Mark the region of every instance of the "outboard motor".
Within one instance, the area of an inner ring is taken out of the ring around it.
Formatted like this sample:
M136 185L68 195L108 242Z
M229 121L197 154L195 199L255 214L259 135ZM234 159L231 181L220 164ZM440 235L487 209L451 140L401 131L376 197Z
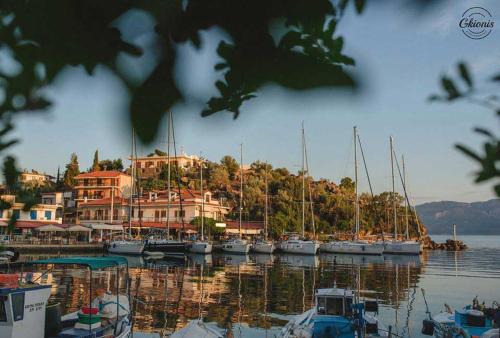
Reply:
M432 336L434 333L434 323L432 320L428 319L424 319L422 328L421 333L425 335Z
M51 304L46 306L45 327L45 337L52 337L56 336L60 332L62 328L61 321L61 310L60 303Z

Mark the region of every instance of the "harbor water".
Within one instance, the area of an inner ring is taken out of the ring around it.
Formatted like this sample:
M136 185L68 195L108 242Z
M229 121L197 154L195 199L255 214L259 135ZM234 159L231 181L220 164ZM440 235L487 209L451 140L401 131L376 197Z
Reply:
M431 312L435 313L443 309L445 302L452 307L460 307L471 302L475 296L489 304L494 300L500 301L500 236L464 236L459 238L469 246L468 250L461 252L429 251L420 256L365 256L322 254L317 256L275 255L188 255L186 260L148 260L138 257L129 257L132 296L135 300L135 330L166 335L184 326L190 319L202 317L205 321L214 323L227 330L230 337L274 337L289 318L310 308L313 304L313 293L315 288L337 286L359 289L362 298L380 300L380 319L397 334L406 337L421 337L421 324L425 316L425 305L421 289L425 289L426 296ZM88 277L85 271L53 270L43 278L43 283L52 283L52 295L63 304L66 313L85 305ZM433 236L434 241L443 241L445 237ZM105 275L95 277L106 281ZM40 257L26 256L26 260Z

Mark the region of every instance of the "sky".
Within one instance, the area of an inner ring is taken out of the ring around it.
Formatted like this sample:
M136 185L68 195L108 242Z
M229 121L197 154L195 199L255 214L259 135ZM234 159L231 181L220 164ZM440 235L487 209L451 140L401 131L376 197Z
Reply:
M469 1L443 2L422 16L397 2L381 2L371 1L362 15L356 15L352 9L340 23L338 33L345 38L345 54L356 59L356 67L349 70L360 80L361 88L356 94L336 88L301 92L289 91L270 84L258 92L258 97L244 104L239 118L234 120L232 114L223 112L204 119L199 114L208 98L217 93L212 83L220 76L212 69L217 60L216 45L224 33L215 28L203 34L203 48L198 52L188 44L180 46L176 72L182 92L191 96L191 100L173 107L177 143L186 153L200 155L216 162L226 154L238 157L239 144L243 142L244 162L250 163L256 160L268 161L275 167L286 167L294 173L300 168L300 123L304 121L311 175L315 178L326 178L336 181L345 176L353 176L352 128L356 125L360 134L373 187L376 193L390 189L389 136L394 136L396 153L405 156L410 197L417 204L431 201L450 200L469 202L494 198L490 184L473 184L473 173L479 167L455 149L453 145L459 142L478 149L483 139L471 130L476 126L486 126L498 132L499 124L492 111L464 102L450 104L430 103L427 99L431 94L439 92L439 75L452 72L459 61L467 61L478 84L500 68L500 1L477 1L473 3L488 9L499 24L487 38L480 40L468 39L460 30L458 22L463 12L472 5ZM121 84L105 67L100 66L91 77L78 67L69 68L61 73L48 90L55 104L47 113L31 116L23 115L17 118L15 134L22 142L9 150L18 157L20 168L40 170L55 175L59 166L63 169L73 151L78 154L81 169L89 168L96 148L101 159L121 157L125 162L130 152L130 125L125 113L128 102ZM164 118L157 139L150 145L138 145L138 152L144 155L155 148L166 149L166 122ZM151 20L144 13L135 13L122 20L136 25L151 26ZM149 71L142 65L124 57L119 60L139 76ZM130 36L124 36L140 44L152 43L148 34ZM360 190L368 191L365 175L360 171ZM144 59L154 60L155 55L147 54Z

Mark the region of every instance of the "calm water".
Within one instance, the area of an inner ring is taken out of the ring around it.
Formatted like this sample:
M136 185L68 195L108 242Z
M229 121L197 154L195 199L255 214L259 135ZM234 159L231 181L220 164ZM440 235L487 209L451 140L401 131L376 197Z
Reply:
M493 300L500 300L500 236L465 236L460 238L470 246L469 250L462 252L430 252L420 257L390 256L379 257L336 255L336 264L334 264L335 255L321 255L317 257L282 255L268 256L264 255L235 256L220 254L209 256L189 256L186 262L164 261L146 261L141 258L130 258L132 285L132 295L137 298L135 330L167 334L182 327L189 319L196 318L201 314L206 320L228 329L231 337L273 337L291 315L303 312L312 306L314 289L320 287L331 287L335 278L339 287L359 288L363 297L379 299L381 304L380 317L386 325L392 325L399 334L412 337L420 337L421 322L425 315L425 307L421 291L425 289L428 302L432 313L441 310L445 302L454 307L470 303L476 295L489 303ZM47 276L44 281L53 285L53 296L64 303L67 311L77 309L88 297L85 272L56 270ZM105 286L108 274L97 275L95 283ZM443 241L444 237L434 236L434 240Z

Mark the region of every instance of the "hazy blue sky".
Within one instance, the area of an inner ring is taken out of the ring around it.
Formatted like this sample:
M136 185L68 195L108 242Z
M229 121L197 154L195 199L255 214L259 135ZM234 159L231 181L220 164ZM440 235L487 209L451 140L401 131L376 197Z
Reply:
M339 27L346 40L345 53L355 58L357 66L351 70L360 77L363 89L357 96L334 90L326 90L295 93L271 85L259 93L259 97L244 105L239 119L233 120L232 115L223 112L208 118L200 118L199 113L206 99L215 92L212 83L217 76L210 66L216 61L215 46L219 35L214 31L204 35L205 46L201 52L195 52L186 44L179 52L182 58L178 65L179 75L182 79L182 90L194 94L197 99L174 108L177 141L188 154L200 154L214 161L226 154L237 156L239 142L244 144L244 161L266 160L278 167L284 166L295 172L300 162L300 121L305 121L312 176L336 180L353 172L352 126L357 125L363 142L375 191L390 189L390 175L388 141L390 135L394 136L397 154L405 154L409 177L409 189L416 203L439 200L475 201L493 198L490 185L474 186L472 175L477 166L452 147L458 141L478 148L482 139L471 131L474 126L481 125L498 130L498 122L492 112L467 103L445 104L427 102L427 96L438 91L438 75L452 69L460 59L469 61L478 82L498 69L500 58L500 3L496 1L473 2L489 9L497 23L491 35L484 40L472 40L464 36L458 26L460 15L473 4L467 1L455 1L442 5L421 18L408 8L394 5L379 5L372 0L361 17L350 13ZM16 134L23 142L10 150L18 156L22 168L33 168L55 174L59 164L63 170L72 152L76 152L84 169L90 166L94 151L98 148L101 158L127 158L129 151L130 127L123 111L126 104L119 82L102 67L90 78L80 69L70 69L60 76L51 90L56 105L49 113L36 117L18 117ZM139 147L139 152L143 154L156 147L165 148L165 127L155 144ZM133 22L144 22L144 15L137 14ZM367 189L366 180L362 174L361 188ZM148 36L137 37L143 43L148 43ZM135 68L140 74L145 69Z

